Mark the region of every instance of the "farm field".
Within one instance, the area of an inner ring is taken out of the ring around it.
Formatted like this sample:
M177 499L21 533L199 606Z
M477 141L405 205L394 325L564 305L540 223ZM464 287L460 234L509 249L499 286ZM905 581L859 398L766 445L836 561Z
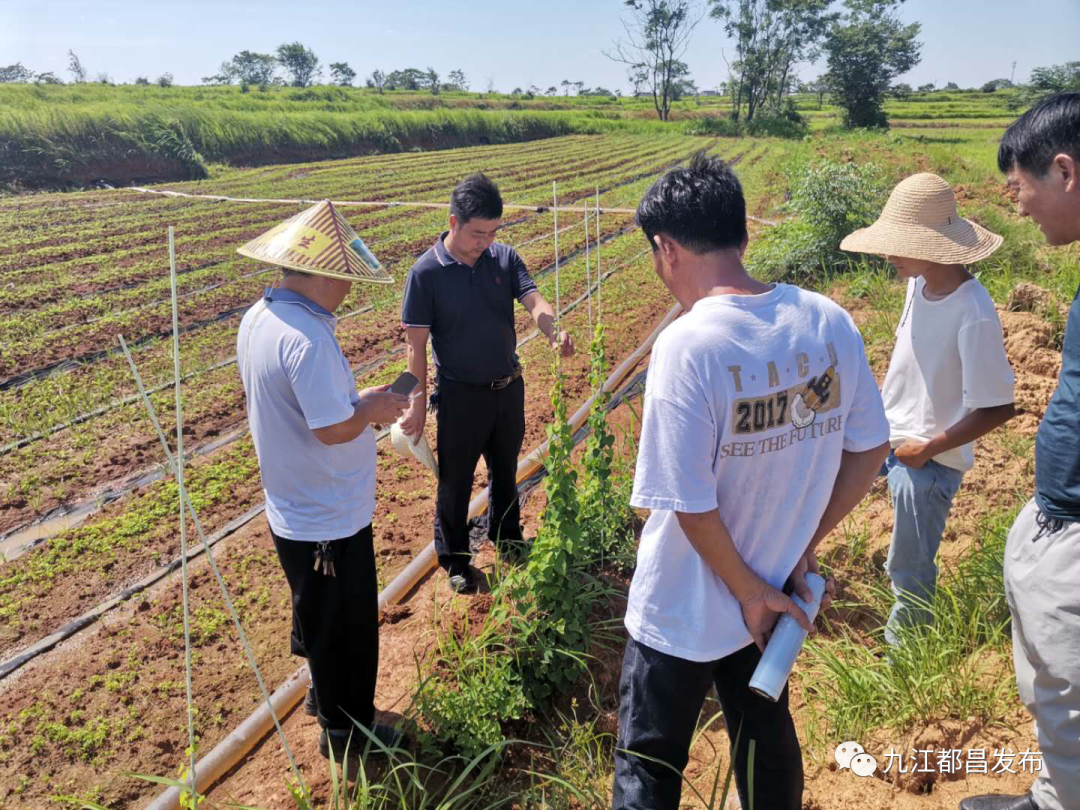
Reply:
M221 532L258 508L262 495L233 354L239 318L276 274L237 255L234 249L306 205L187 199L119 189L0 197L0 658L5 663L177 558L176 486L161 470L164 457L116 340L127 340L167 434L174 428L166 226L176 227L186 446L191 455L188 487L207 535ZM605 212L587 237L581 212L560 212L556 271L550 184L557 180L560 206L633 207L656 175L703 149L732 161L744 185L752 215L750 258L769 222L784 221L793 169L822 160L875 165L888 184L916 170L938 171L955 186L963 213L1006 235L1007 247L979 276L1000 305L1022 416L981 441L943 543L944 576L979 614L1001 619L992 577L1011 516L1031 493L1033 433L1055 383L1063 310L1080 280L1078 249L1048 250L1035 226L1016 217L993 161L999 121L1010 118L1003 105L971 96L958 103L907 103L888 134L820 133L800 142L611 132L446 150L251 167L215 167L210 179L153 186L155 190L249 198L443 202L463 174L483 169L500 183L505 201L535 209L509 212L499 239L517 247L549 301L558 293L580 354L562 367L570 411L589 396L587 338L594 304L603 315L610 365L631 354L673 304L657 279L632 214ZM830 768L834 744L858 735L867 750L1036 746L1012 680L1006 629L936 650L941 679L904 684L918 699L906 714L886 694L895 683L853 677L882 669L875 653L891 512L881 486L825 545L842 597L797 669L792 702L807 755L807 809L838 810L857 807L950 808L969 792L1023 792L1030 774L858 779ZM0 808L143 806L161 787L124 774L177 775L186 743L179 581L171 575L119 603L59 646L0 677ZM590 663L593 685L555 702L562 715L513 732L561 742L561 754L512 752L488 789L523 796L516 806L591 806L581 795L604 796L610 779L619 638ZM396 279L386 287L354 285L337 332L360 387L389 381L405 366L399 312L404 274L444 227L442 209L368 205L340 209ZM191 562L199 752L208 751L256 706L260 696L205 561ZM288 594L263 517L257 516L222 539L214 550L271 690L298 666L288 652ZM482 623L483 596L466 610L437 576L383 616L379 706L394 715L408 715L421 657L438 646L438 632L467 616ZM429 540L435 482L420 465L398 458L380 444L375 529L380 585L388 583ZM879 379L886 367L904 288L883 269L863 263L840 275L805 280L853 311ZM268 808L290 807L289 770L277 738L270 736L217 786L204 807L233 801ZM520 312L518 332L527 382L527 451L541 443L555 412L549 396L551 352ZM314 752L315 724L294 710L284 728L320 807L333 793L327 766ZM726 731L705 716L687 777L705 795L726 757ZM623 477L632 466L637 404L612 411ZM578 795L529 784L533 767L574 785ZM535 535L544 497L536 491L525 505L527 535ZM598 294L568 308L589 291L597 260L605 278ZM799 100L817 127L831 114ZM1014 290L1033 281L1044 293L1021 300ZM988 571L985 594L973 587L975 570ZM497 577L488 548L478 561Z
M212 176L214 165L250 166L487 144L504 144L577 134L632 134L661 136L672 131L694 134L730 123L731 99L717 94L685 96L673 102L670 125L657 121L651 96L623 97L444 92L394 91L381 94L369 89L331 86L248 90L233 86L179 87L84 85L63 86L0 85L0 187L29 188L79 187ZM896 129L970 125L1000 128L1016 114L1008 106L1015 92L930 91L886 100L885 109ZM804 93L789 98L814 131L836 129L840 124L840 109Z

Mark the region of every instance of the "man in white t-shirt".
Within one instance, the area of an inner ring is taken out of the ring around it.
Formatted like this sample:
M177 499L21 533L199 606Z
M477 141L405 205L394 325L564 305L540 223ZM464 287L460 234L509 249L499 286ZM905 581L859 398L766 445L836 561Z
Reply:
M733 747L737 790L744 807L749 807L748 745L755 740L754 806L771 810L797 810L802 807L803 775L800 746L789 710L787 688L776 703L749 690L748 683L779 615L787 612L809 630L809 620L783 591L785 584L808 597L804 573L818 570L814 547L866 494L888 451L888 426L859 332L845 311L822 296L786 284L767 285L749 277L740 261L747 242L745 203L739 181L724 162L699 154L688 168L669 171L644 195L637 218L651 246L657 274L687 312L658 337L648 375L632 505L652 510L642 533L625 621L629 634L620 683L620 725L613 799L617 810L673 810L679 806L681 775L707 690L715 684Z
M954 194L943 177L921 172L902 181L895 188L877 222L844 238L842 249L884 255L901 277L909 279L906 299L896 334L896 343L882 389L893 449L884 468L894 506L894 527L886 566L895 598L884 636L893 647L901 645L907 628L930 625L937 578L936 556L951 506L965 472L974 466L973 442L1014 416L1013 374L1004 349L1002 329L991 297L966 267L995 253L1003 238L958 215Z
M282 265L284 278L244 315L237 335L237 360L247 399L248 419L262 477L269 526L291 593L292 617L291 652L307 659L312 680L304 707L323 726L318 745L323 756L356 760L370 739L353 725L363 724L388 748L403 743L398 730L374 722L378 650L377 574L373 546L376 451L372 423L390 423L403 413L409 398L389 392L386 385L357 392L354 376L335 336L335 311L349 292L353 280L391 280L329 203L322 203L244 246L243 255Z

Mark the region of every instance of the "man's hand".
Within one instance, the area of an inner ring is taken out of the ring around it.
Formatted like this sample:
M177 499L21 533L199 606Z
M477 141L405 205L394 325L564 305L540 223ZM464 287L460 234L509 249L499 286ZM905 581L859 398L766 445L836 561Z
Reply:
M911 440L907 440L893 451L898 461L912 468L922 468L932 457L929 453L929 443Z
M390 384L363 389L358 394L357 406L363 409L365 417L369 423L387 424L397 419L410 404L407 396L389 392Z
M758 584L748 592L739 597L740 606L745 623L759 649L763 652L781 614L788 613L808 632L813 632L813 628L807 616L793 601L790 597L760 579Z
M575 350L573 340L569 332L556 326L553 326L551 335L548 340L549 344L553 350L558 350L563 358L568 358L573 356Z
M805 578L807 573L813 573L822 576L818 560L814 551L808 550L800 559L789 577L788 582L792 590L808 603L812 602L813 594ZM825 588L819 609L819 614L831 605L835 592L835 580L831 576L825 579Z
M425 427L427 410L424 395L412 397L409 407L399 422L403 433L414 442L418 441Z

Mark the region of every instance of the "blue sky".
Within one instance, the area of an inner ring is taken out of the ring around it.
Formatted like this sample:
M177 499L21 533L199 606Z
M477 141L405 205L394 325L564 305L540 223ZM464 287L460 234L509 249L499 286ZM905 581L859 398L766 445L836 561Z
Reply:
M314 50L325 63L344 60L364 77L374 69L432 66L444 76L456 67L465 70L475 91L483 89L489 76L501 92L534 84L544 88L565 79L613 88L627 86L624 68L608 60L602 53L621 32L622 0L548 0L536 2L497 0L399 0L388 2L193 0L181 3L170 0L94 0L0 0L0 66L19 61L36 71L50 70L67 80L67 49L74 48L92 77L103 71L119 82L170 71L178 83L195 84L233 54L244 49L269 52L282 42L299 40ZM1010 75L1015 60L1017 80L1025 80L1031 68L1080 58L1080 0L908 0L900 11L903 19L922 22L923 62L901 79L911 84L956 82L963 87ZM727 77L725 58L734 56L718 22L707 19L698 27L686 59L700 87L712 87ZM799 73L809 79L821 68L803 64Z

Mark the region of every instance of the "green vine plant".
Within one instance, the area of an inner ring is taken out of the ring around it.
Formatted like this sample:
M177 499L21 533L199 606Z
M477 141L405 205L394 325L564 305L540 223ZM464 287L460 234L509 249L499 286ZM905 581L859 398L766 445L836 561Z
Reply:
M619 507L613 476L615 437L607 420L607 407L612 395L603 388L608 368L605 349L605 333L603 325L597 325L590 347L590 382L594 392L594 396L587 421L589 431L582 464L583 472L579 498L579 515L584 534L584 551L593 558L597 566L602 566L610 559L618 540L626 531L625 515Z

